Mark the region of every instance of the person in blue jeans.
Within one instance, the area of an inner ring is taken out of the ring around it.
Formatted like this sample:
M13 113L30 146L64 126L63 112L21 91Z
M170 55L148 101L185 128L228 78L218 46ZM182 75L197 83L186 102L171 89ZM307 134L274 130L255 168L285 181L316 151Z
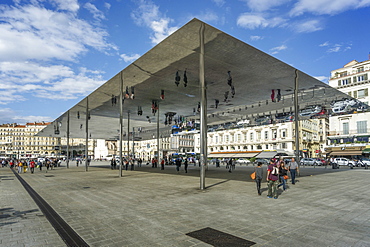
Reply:
M289 164L289 169L291 176L292 183L294 186L295 182L295 178L298 171L299 173L299 167L296 161L295 162L295 158L292 158L291 162Z
M286 191L286 178L285 180L284 176L287 176L287 167L286 169L285 164L283 160L280 161L279 174L279 178L281 183L278 185L278 189L281 186L283 186L283 190Z

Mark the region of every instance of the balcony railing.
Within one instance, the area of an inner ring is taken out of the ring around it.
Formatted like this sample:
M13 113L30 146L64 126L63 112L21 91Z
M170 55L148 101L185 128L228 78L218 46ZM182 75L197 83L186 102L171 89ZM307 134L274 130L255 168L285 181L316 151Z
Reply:
M330 131L329 133L329 137L340 136L355 136L370 135L370 128L367 128L365 132L365 130L360 132L359 134L357 128L356 130L340 131Z

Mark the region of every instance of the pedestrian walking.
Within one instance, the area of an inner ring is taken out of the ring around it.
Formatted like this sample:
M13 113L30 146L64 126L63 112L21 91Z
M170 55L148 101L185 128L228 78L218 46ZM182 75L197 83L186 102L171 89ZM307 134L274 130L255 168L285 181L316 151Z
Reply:
M188 161L186 158L184 161L184 165L185 173L189 172L188 171L187 168L188 170Z
M228 170L229 168L228 172L231 173L232 172L232 168L233 164L232 166L233 162L233 159L232 158L228 160L227 165Z
M177 173L179 173L181 165L182 162L180 158L177 158L175 162Z
M286 177L288 173L288 169L285 165L284 161L282 160L280 160L279 167L279 176L280 184L278 185L278 189L281 186L283 186L283 191L286 191Z
M161 161L161 170L164 170L165 162L165 161L163 158Z
M289 164L289 169L291 176L292 184L294 185L296 181L295 178L296 178L296 174L299 172L299 167L296 161L295 162L295 158L292 158L291 162Z
M35 161L33 160L31 160L29 166L30 166L30 170L32 174L34 173L35 163Z
M217 157L216 159L216 167L219 168L220 168L220 161Z
M22 173L23 165L21 161L18 161L18 165L17 163L18 169L18 173Z
M38 167L41 172L42 170L43 163L40 161L38 161L37 166Z
M268 194L267 197L277 199L277 189L279 170L278 165L279 164L275 163L275 159L271 159L267 171L268 190Z
M258 162L257 165L256 169L255 167L256 178L255 178L257 189L258 195L261 195L261 184L263 177L263 173L262 162Z

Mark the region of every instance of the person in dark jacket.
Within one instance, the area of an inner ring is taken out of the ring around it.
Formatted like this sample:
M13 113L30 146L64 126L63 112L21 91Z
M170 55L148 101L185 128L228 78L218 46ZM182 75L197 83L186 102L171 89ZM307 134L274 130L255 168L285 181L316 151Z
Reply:
M261 195L261 182L263 178L263 172L262 163L260 162L258 162L257 165L256 169L255 167L256 177L255 179L257 188L258 195Z
M275 159L271 159L267 171L268 190L268 193L267 197L277 199L277 188L279 172L279 164L277 163L275 163Z

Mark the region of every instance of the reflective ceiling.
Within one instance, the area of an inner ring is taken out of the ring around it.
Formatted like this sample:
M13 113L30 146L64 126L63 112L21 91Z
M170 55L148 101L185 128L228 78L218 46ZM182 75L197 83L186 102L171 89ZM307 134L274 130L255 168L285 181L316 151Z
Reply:
M160 136L168 136L171 132L171 127L166 120L166 113L176 113L173 119L183 116L188 120L199 120L198 105L200 101L199 69L200 29L202 22L197 19L193 19L170 36L149 51L59 117L50 125L37 135L46 136L66 137L67 125L67 113L70 113L70 138L85 138L86 132L85 127L86 123L87 101L90 118L88 122L89 137L95 139L119 139L119 118L120 114L119 99L121 84L125 95L127 88L129 98L124 98L123 109L124 128L128 133L128 115L130 119L130 133L135 127L135 136L145 139L150 139L156 136L157 116L152 114L152 105L153 101L157 102L159 117ZM208 125L212 125L236 121L243 119L253 119L259 116L293 111L293 97L296 72L295 68L205 23L205 78L207 85L207 119ZM320 105L329 109L331 101L349 97L347 95L312 77L297 70L299 87L299 105L300 109L313 105ZM186 70L187 86L185 87L184 76ZM275 102L272 101L272 91L273 89ZM164 99L160 98L164 89ZM137 114L141 108L142 115ZM230 85L234 86L235 96L233 90ZM281 97L277 97L279 90ZM216 108L216 99L219 103Z

